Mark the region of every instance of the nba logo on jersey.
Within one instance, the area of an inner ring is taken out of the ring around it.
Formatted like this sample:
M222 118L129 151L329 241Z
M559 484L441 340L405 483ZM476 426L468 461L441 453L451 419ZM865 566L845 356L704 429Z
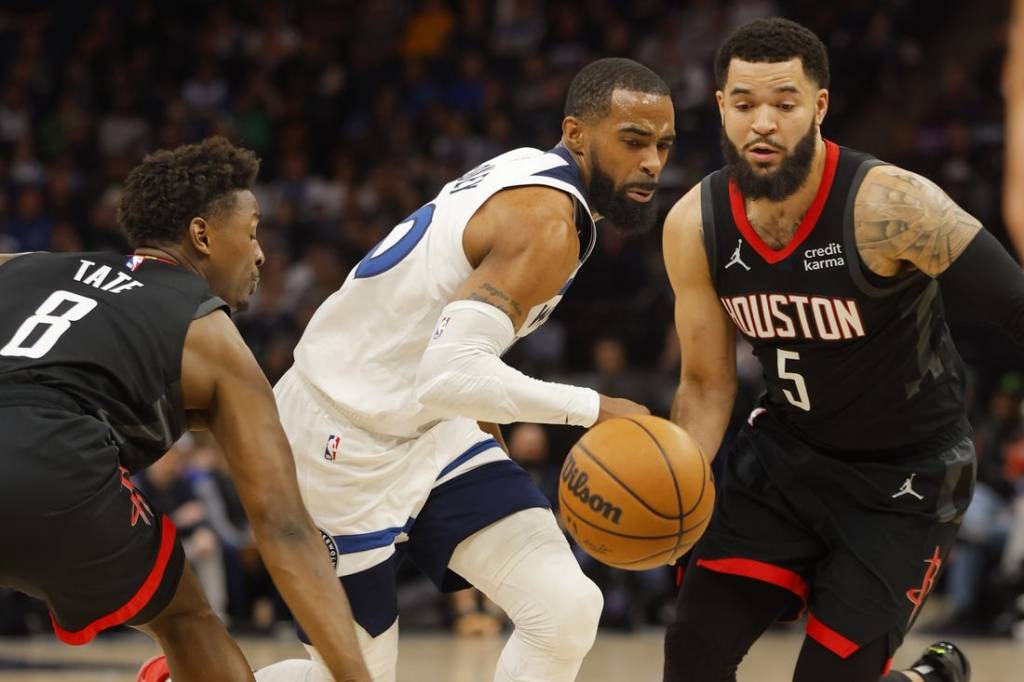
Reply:
M340 436L330 435L327 440L326 446L324 454L324 459L330 461L335 461L340 442Z
M132 255L127 261L125 265L130 270L134 272L147 258L144 256Z
M439 321L437 325L433 334L433 339L439 338L444 332L450 320L450 316L443 316Z

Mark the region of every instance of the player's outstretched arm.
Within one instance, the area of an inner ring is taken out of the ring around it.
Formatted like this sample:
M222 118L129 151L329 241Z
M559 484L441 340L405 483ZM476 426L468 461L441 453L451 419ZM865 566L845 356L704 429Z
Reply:
M1003 209L1006 226L1020 257L1024 259L1024 0L1015 0L1009 30L1007 55L1003 75L1003 90L1006 116L1005 167L1003 190Z
M416 372L419 401L450 414L469 417L481 422L508 423L519 421L589 426L602 419L629 414L646 414L649 410L628 400L603 397L591 389L541 381L522 374L501 361L501 356L513 342L517 330L525 323L531 309L555 296L566 285L578 262L580 248L573 217L573 202L567 194L547 187L528 187L505 190L492 197L469 222L463 240L464 251L474 270L445 307Z
M325 660L336 680L369 682L369 676L359 650L349 603L330 563L320 535L301 501L291 449L281 426L273 394L265 376L229 318L220 310L193 322L187 334L182 361L182 388L187 410L206 412L208 426L225 452L231 474L249 518L261 555L282 596Z
M958 206L936 185L920 175L891 166L880 166L869 171L859 191L855 206L854 227L858 249L866 265L877 274L884 276L902 275L914 268L938 280L944 291L950 291L972 302L971 311L977 320L998 324L1008 331L1018 343L1024 344L1024 273L1002 245L974 218Z
M675 310L675 323L681 350L681 369L680 384L673 403L672 419L696 439L709 460L715 457L730 419L737 388L735 345L735 328L718 299L711 279L703 242L701 216L700 185L692 189L675 205L666 218L663 234L663 254L668 275L676 297Z
M24 252L20 253L0 254L0 266L4 265L9 261L17 257L30 254L36 252Z

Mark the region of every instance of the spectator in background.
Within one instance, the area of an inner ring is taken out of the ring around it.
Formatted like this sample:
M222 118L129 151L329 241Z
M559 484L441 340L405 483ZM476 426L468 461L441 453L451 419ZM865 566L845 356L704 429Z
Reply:
M275 235L259 298L239 325L272 382L284 372L307 318L368 250L447 181L483 159L524 144L543 146L560 119L566 75L577 63L603 56L630 56L654 67L672 87L682 143L663 172L661 194L679 191L718 165L718 116L710 97L709 61L724 32L737 23L777 11L811 20L830 43L836 72L858 85L833 96L828 134L844 138L866 124L871 107L900 105L915 84L923 83L923 117L910 110L889 125L891 140L869 127L870 152L906 167L930 172L973 213L986 216L999 190L998 145L1002 144L1001 101L990 79L1003 57L989 32L976 38L990 43L988 60L975 65L961 50L936 64L922 57L936 48L935 35L954 31L959 4L904 0L867 6L859 0L838 0L809 12L804 0L714 0L554 3L529 0L327 3L240 5L219 0L194 7L173 3L133 2L127 10L103 0L59 12L0 12L0 249L128 249L113 212L124 169L155 146L173 147L223 129L265 158L258 195L264 212L261 231ZM655 267L658 240L624 242L602 228L597 248L552 321L513 347L508 356L520 369L547 379L583 372L595 380L632 384L663 415L670 403L679 356L670 319L663 317L664 275ZM1007 222L1024 236L1024 150L1024 113L1024 10L1014 13L1004 84L1007 121ZM740 424L760 390L760 370L747 349L739 353L741 387L732 424ZM990 380L1005 369L986 336L970 358ZM593 347L613 324L630 336ZM1012 535L1003 562L1016 556Z
M947 574L949 604L951 613L947 620L932 627L933 631L947 633L987 634L1005 605L999 603L1000 597L986 579L1000 563L1013 525L1013 505L1017 492L1017 475L1007 468L1009 450L1024 448L1024 423L1021 400L1024 391L1019 374L1005 375L990 401L988 414L977 426L975 439L978 461L978 473L974 496L965 514Z
M200 581L214 612L223 620L226 614L227 600L225 571L218 538L210 525L207 507L198 496L186 473L188 458L193 446L190 437L186 436L175 445L167 454L137 476L137 484L154 508L168 515L176 526L186 555Z
M522 423L512 426L508 440L509 457L529 472L538 488L548 499L555 509L558 504L558 489L559 465L551 460L547 432L543 426L530 423Z

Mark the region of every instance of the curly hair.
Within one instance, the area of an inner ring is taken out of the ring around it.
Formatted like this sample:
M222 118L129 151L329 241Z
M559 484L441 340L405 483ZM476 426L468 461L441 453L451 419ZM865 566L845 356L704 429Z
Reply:
M753 21L740 27L728 36L717 52L715 60L715 76L718 89L724 88L731 59L737 58L743 61L775 63L801 58L804 73L821 88L828 88L830 83L829 63L826 48L820 39L809 29L793 21L777 17Z
M567 95L564 112L565 116L571 116L585 120L600 120L610 111L612 91L619 88L635 92L670 96L670 89L660 77L650 69L635 61L623 58L605 58L594 61L583 68L572 80Z
M118 219L134 247L177 243L182 240L193 217L212 217L234 205L234 192L251 188L259 169L260 161L252 151L234 146L224 137L213 137L196 144L184 145L171 150L159 150L149 155L127 175L118 210Z

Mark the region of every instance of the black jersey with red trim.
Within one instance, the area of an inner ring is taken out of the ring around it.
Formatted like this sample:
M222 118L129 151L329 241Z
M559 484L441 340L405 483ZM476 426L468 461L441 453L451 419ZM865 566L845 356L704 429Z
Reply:
M774 251L757 235L746 215L744 199L725 168L710 174L701 183L704 242L714 287L726 311L762 363L767 390L761 402L768 414L808 443L827 450L857 452L924 446L944 447L963 435L967 428L963 398L964 368L946 325L938 282L919 272L900 278L882 278L869 271L861 260L854 240L853 215L856 193L868 169L883 162L827 141L825 167L819 190L788 246Z
M108 424L123 465L135 473L163 455L187 428L180 387L182 353L186 333L192 321L227 305L212 294L205 279L171 262L148 257L100 253L38 253L16 257L0 267L0 401L6 387L40 386L53 388L70 396L84 412Z

